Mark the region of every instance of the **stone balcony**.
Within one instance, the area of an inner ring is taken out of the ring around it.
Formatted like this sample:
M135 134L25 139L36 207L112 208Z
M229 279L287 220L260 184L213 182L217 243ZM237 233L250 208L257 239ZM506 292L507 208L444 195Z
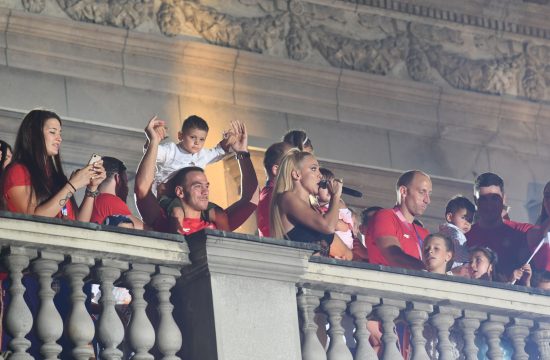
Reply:
M478 346L484 338L487 359L503 359L505 351L513 351L513 359L550 359L550 293L521 287L440 276L419 272L311 257L312 247L291 242L209 230L184 238L179 236L17 215L0 212L0 234L3 264L10 277L9 301L4 314L5 330L10 334L9 345L13 353L8 359L31 359L29 347L37 347L43 359L70 358L87 360L95 357L105 359L209 359L241 360L254 359L309 360L378 359L369 342L368 321L377 321L382 333L383 359L401 359L397 345L396 323L410 335L411 359L477 359ZM112 293L114 285L130 289L130 321L121 321ZM84 284L98 283L102 292L99 310L91 310L86 305L88 293ZM52 291L52 281L70 285L66 309L58 306L64 294ZM29 278L36 278L37 286L29 286ZM32 299L39 300L40 306L34 310ZM508 350L502 347L502 340L508 344Z

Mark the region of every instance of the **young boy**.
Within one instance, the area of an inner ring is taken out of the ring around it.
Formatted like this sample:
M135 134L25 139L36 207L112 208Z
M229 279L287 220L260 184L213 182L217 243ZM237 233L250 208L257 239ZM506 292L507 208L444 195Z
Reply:
M454 256L454 264L453 268L460 266L469 261L469 254L465 246L466 238L464 234L470 230L472 224L475 211L475 206L471 201L464 197L458 195L449 201L446 207L445 216L447 222L439 226L439 232L449 238L453 241L455 253Z
M159 145L156 161L156 169L155 178L152 187L152 191L157 197L161 206L166 210L167 214L171 216L171 226L173 231L178 231L181 223L185 216L183 209L178 201L173 194L166 193L165 185L177 171L185 167L196 166L204 169L209 164L222 160L230 149L231 141L232 140L231 131L225 132L223 137L216 147L208 149L203 148L209 129L207 122L199 116L191 115L183 122L181 130L178 134L179 143L169 142Z

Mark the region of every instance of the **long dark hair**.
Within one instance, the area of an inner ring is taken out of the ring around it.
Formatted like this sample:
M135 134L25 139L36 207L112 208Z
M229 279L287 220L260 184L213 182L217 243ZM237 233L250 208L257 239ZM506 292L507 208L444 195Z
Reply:
M7 154L7 150L13 153L11 146L6 142L2 140L0 140L0 150L1 154L0 161L0 178L3 172L4 164L6 160Z
M63 172L60 155L48 156L47 153L43 131L45 122L49 119L53 118L58 120L61 126L61 119L56 113L46 110L31 110L24 118L19 128L14 147L12 164L19 163L25 166L29 170L31 181L31 190L36 197L38 205L49 199L53 195L57 193L67 182L67 178Z

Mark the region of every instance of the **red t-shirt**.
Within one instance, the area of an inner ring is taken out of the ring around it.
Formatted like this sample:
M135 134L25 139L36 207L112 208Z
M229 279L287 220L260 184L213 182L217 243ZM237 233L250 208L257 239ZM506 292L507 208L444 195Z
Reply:
M259 236L268 237L270 236L270 206L272 195L273 186L273 182L269 181L266 185L261 191L257 208L257 222L258 226Z
M503 274L508 278L514 270L520 268L526 261L530 254L526 233L533 225L505 220L501 225L495 228L481 228L478 223L474 224L471 229L466 235L467 240L466 245L469 248L476 246L487 247L495 251L498 257L497 268L499 273Z
M402 222L397 215L394 209L383 209L376 213L369 224L366 236L366 246L370 263L390 266L389 262L382 254L376 243L376 239L380 237L388 236L397 237L402 249L406 254L421 260L421 246L418 237L422 240L429 234L428 230L418 225Z
M14 187L21 186L32 186L30 174L26 166L20 163L16 163L11 165L4 174L4 183L2 191L7 210L13 212L17 212L12 199L7 192ZM54 217L71 220L75 220L77 218L74 210L72 201L68 199L65 205L59 213Z
M117 215L131 215L131 212L125 202L117 196L112 194L105 193L101 193L96 197L90 221L91 222L99 224L103 224L103 223L108 216Z
M181 226L178 230L179 233L183 235L189 235L199 231L206 228L212 229L216 229L215 224L210 222L205 221L199 218L185 218L182 222Z

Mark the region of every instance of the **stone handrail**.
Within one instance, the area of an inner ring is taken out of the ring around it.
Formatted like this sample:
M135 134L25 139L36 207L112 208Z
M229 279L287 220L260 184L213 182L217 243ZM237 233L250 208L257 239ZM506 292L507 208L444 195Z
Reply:
M410 338L411 359L455 359L461 353L465 359L478 359L478 337L484 336L488 346L487 359L502 359L504 355L499 342L506 337L513 347L513 359L529 359L525 347L528 340L537 344L530 347L531 356L538 351L539 359L550 359L550 293L542 290L489 282L372 265L312 258L307 271L298 284L299 289L298 302L302 318L301 325L305 340L302 345L303 359L378 359L369 341L370 334L366 319L380 322L384 349L382 359L402 359L398 346L395 325L397 319L405 322ZM330 344L325 354L323 336L320 341L316 335L320 327L324 326L324 320L319 321L319 315L324 313L328 317ZM347 345L342 336L345 332L342 318L351 315L355 324L355 339L348 336ZM354 358L348 348L355 350Z
M1 259L10 278L9 304L4 313L6 330L11 335L9 359L32 359L31 344L41 349L38 358L113 359L159 359L242 360L251 359L310 360L377 359L378 355L369 341L372 329L381 329L382 359L400 359L402 349L409 350L412 359L477 359L481 337L485 337L486 359L503 359L501 340L506 339L515 359L550 359L550 292L509 285L477 281L359 263L312 257L314 247L294 242L209 230L186 237L19 215L0 213ZM129 305L130 321L122 321L112 293L114 285L128 288L133 298ZM85 306L88 295L84 284L99 283L102 294L96 312ZM70 288L67 294L52 290L52 283ZM397 346L396 323L403 338L411 341ZM41 301L38 308L26 300L33 298Z
M0 216L0 240L4 270L9 277L9 304L4 312L6 331L13 337L8 345L12 352L7 359L33 359L28 351L32 343L25 337L34 329L30 339L40 343L40 358L53 359L70 357L87 360L98 355L105 359L122 359L133 353L135 359L153 359L151 348L166 359L174 359L182 344L181 333L172 316L170 293L180 275L181 268L190 264L187 245L181 237L151 232L143 232L89 224L13 214L2 212ZM124 324L117 312L113 292L114 284L128 288L132 297L130 305L131 316L128 324ZM90 292L83 292L84 283L98 283L101 291L99 319L94 323L85 304ZM40 300L39 309L32 311L24 296ZM59 288L70 287L69 294L57 293L52 289L52 282ZM144 297L145 288L155 289L155 297ZM155 306L157 314L146 314L147 303ZM127 352L123 353L119 347L125 338ZM62 333L71 341L62 340Z

